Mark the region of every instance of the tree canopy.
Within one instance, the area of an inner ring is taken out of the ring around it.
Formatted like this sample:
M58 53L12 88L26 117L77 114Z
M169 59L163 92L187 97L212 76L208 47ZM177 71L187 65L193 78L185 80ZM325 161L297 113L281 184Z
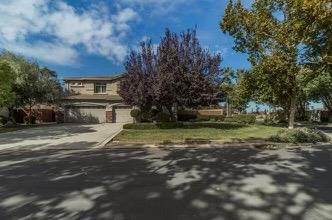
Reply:
M300 91L300 79L304 77L314 78L312 74L319 74L319 70L329 68L331 32L330 27L325 26L331 19L331 4L326 1L315 1L317 5L306 0L302 1L282 0L254 0L250 8L243 6L240 0L236 2L230 1L227 6L225 11L225 15L220 25L221 29L235 38L234 50L248 54L252 66L251 77L253 79L254 84L251 88L254 90L253 95L259 101L268 103L275 106L281 107L288 112L289 124L290 129L294 126L294 118L297 99ZM313 71L302 71L308 68Z
M221 55L210 54L208 50L202 48L199 43L195 30L189 30L180 34L173 33L167 29L157 48L154 48L151 42L142 42L139 51L132 51L128 58L125 66L126 72L125 79L121 82L119 93L127 104L139 106L141 109L149 108L153 105L159 108L166 108L172 115L172 109L174 106L193 107L212 104L216 102L216 95L218 92L218 81L221 71L220 72Z
M6 95L1 98L2 105L11 109L15 107L24 107L29 106L30 108L37 103L53 103L60 98L62 89L55 72L46 68L41 68L38 64L23 57L9 52L3 52L0 54L1 82L1 88L2 88L6 88ZM4 103L3 99L7 99ZM0 91L5 91L4 89Z

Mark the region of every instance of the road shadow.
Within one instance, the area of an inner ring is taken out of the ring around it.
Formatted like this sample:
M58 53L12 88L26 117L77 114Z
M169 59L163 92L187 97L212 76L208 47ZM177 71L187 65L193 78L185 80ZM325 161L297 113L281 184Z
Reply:
M332 219L332 146L306 148L302 149L258 150L251 148L217 148L213 146L206 148L144 148L133 146L126 148L80 151L43 150L39 151L0 151L0 219L113 219L117 220L128 219L156 220L169 219L189 220L196 219L214 220L219 219L274 219Z

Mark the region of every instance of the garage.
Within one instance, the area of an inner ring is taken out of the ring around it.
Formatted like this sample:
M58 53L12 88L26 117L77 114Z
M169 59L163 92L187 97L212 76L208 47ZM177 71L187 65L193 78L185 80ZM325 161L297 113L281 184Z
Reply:
M133 119L130 114L131 110L131 108L127 107L123 107L117 106L114 111L115 115L115 122L118 123L133 123Z
M66 107L65 111L65 122L78 123L106 123L105 106L69 106L71 107Z

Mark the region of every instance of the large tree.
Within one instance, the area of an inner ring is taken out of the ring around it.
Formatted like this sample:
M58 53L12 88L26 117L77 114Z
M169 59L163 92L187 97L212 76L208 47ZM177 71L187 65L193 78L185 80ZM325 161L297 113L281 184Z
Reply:
M245 111L248 106L248 104L252 96L250 87L251 85L250 75L248 71L240 69L236 70L236 71L230 68L225 68L223 71L222 77L220 85L220 90L222 95L222 99L226 104L227 116L231 116L231 109L234 109L240 112Z
M12 92L15 98L13 102L6 104L11 113L15 107L21 107L23 108L28 107L29 109L28 113L31 114L32 106L38 103L53 103L60 98L62 89L55 72L46 68L42 68L35 62L29 60L21 56L8 52L2 52L0 55L0 61L8 63L15 72L15 78L12 82L8 81L8 84L11 84Z
M147 109L154 105L159 109L167 109L175 119L174 111L177 106L186 107L196 107L200 105L208 105L216 102L216 97L221 58L219 54L213 55L201 47L198 41L195 30L189 30L178 35L168 30L167 29L157 48L153 48L151 42L144 42L141 44L140 51L132 51L128 58L125 66L127 72L123 81L120 85L120 89L119 93L127 104L136 105L143 109Z
M231 0L225 11L225 15L221 23L221 29L235 38L235 44L234 49L240 52L247 53L252 66L252 76L255 80L255 98L259 101L266 102L274 106L281 107L288 112L289 128L293 128L297 101L297 98L299 94L300 78L309 77L302 75L311 71L301 71L309 62L308 58L317 59L317 53L311 53L309 48L320 47L311 40L306 40L303 21L301 21L300 11L305 8L304 1L280 0L254 0L250 8L243 6L240 0L234 4ZM311 39L316 39L319 35L312 34Z
M120 87L118 93L123 99L125 103L130 105L139 107L143 111L149 111L153 104L154 96L152 84L156 73L156 60L155 55L153 51L153 47L150 41L148 42L142 42L140 45L140 51L131 51L130 55L129 55L125 64L126 73L124 79L120 83Z
M304 90L309 99L314 101L318 101L322 102L325 108L332 113L332 76L326 72L324 72L321 74L313 80L310 81L304 88Z
M16 75L12 67L11 67L9 62L4 61L0 61L0 108L2 107L6 107L13 104L15 101L15 94L13 91L13 86L15 79Z

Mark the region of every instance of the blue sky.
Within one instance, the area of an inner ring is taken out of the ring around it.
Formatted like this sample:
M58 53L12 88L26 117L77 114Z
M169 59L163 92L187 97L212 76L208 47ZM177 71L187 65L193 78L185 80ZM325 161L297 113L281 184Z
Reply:
M116 74L123 71L123 63L128 50L135 48L142 39L152 38L153 43L157 44L165 29L169 27L172 31L179 32L197 26L198 34L202 46L209 48L211 52L221 52L223 56L223 66L230 66L234 68L249 68L245 55L232 51L233 39L222 33L218 26L228 0L98 0L91 1L85 0L61 0L57 1L43 0L0 0L0 47L29 57L36 60L41 64L56 70L60 78L67 76L92 75L103 75Z
M67 76L85 76L118 74L124 71L123 63L129 50L137 47L138 43L144 39L150 38L154 44L158 43L166 28L170 29L175 32L179 32L196 27L201 45L208 48L211 52L221 53L223 58L222 67L245 68L250 68L246 55L234 52L232 48L234 42L232 38L222 33L219 27L219 23L221 19L228 0L87 0L0 0L0 49L5 49L25 56L35 60L39 63L56 71L60 79ZM251 0L241 0L246 6L250 5ZM249 109L256 109L255 105L251 103Z

